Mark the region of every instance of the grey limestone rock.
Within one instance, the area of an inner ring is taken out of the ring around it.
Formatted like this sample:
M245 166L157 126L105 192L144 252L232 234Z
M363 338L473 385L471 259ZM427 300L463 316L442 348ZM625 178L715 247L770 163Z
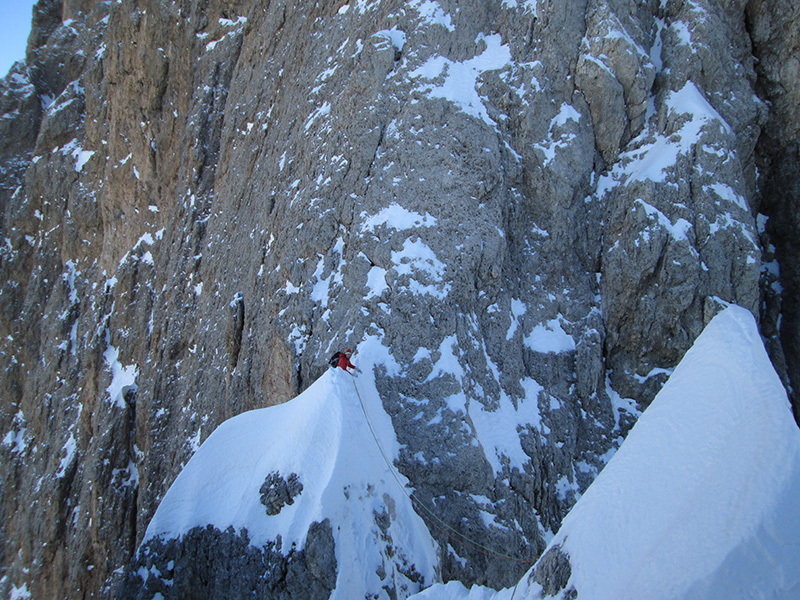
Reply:
M569 556L561 550L561 546L555 546L548 551L538 562L536 567L532 575L533 580L541 586L544 597L552 597L560 594L568 586L572 571L570 563ZM567 599L579 597L574 589L568 590L562 597Z
M181 540L161 540L136 553L150 518L182 466L217 425L244 411L289 401L323 373L331 350L371 337L382 339L393 364L376 370L376 384L401 446L396 466L442 522L523 561L534 559L699 333L716 303L736 302L760 316L775 361L794 390L798 376L797 242L798 8L791 2L683 0L550 3L527 0L293 2L245 0L38 1L27 56L0 83L0 530L0 595L26 584L34 597L137 597L163 590L167 578L187 593L234 597L267 588L277 597L327 597L336 581L335 549L324 519L309 532L310 549L251 548L242 533L199 529ZM431 523L443 578L498 587L512 585L526 567L452 539ZM275 511L297 488L287 480L265 490ZM510 423L502 441L487 434L487 424ZM215 584L203 579L201 566L213 569ZM387 580L384 597L403 594Z
M297 474L292 472L285 480L278 472L273 472L268 475L259 491L261 495L261 501L266 507L267 514L272 515L279 514L283 506L293 504L294 498L302 492L303 486Z
M236 532L231 528L221 531L211 526L194 528L179 539L166 540L155 538L139 548L130 565L122 576L118 573L110 579L104 592L107 597L123 599L144 599L159 594L166 600L176 599L221 599L268 598L278 600L320 600L329 597L336 583L336 563L333 538L328 520L311 524L304 549L283 549L280 539L261 547L252 545L246 531Z

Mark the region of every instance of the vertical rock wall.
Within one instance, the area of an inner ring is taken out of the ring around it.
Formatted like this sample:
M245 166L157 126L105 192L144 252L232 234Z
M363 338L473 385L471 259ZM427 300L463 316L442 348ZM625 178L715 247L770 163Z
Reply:
M625 434L638 409L648 403L720 302L735 302L766 318L777 364L785 353L789 380L797 380L794 262L797 115L796 24L791 3L687 1L614 2L357 0L336 2L123 0L112 2L39 0L26 59L0 83L0 210L1 224L0 415L3 538L0 594L25 587L36 597L94 597L113 594L159 500L200 442L224 419L249 409L287 401L319 376L331 351L372 336L383 340L394 367L379 376L380 390L403 450L398 467L441 518L493 547L531 560ZM442 578L499 586L512 584L522 569L433 532L440 542ZM490 438L488 424L504 423L512 443ZM761 267L778 260L784 301L778 309L775 271ZM763 232L755 220L760 207L770 218Z
M798 137L800 125L798 74L800 70L800 27L798 23L800 8L791 3L750 2L747 11L747 23L757 59L757 89L760 96L769 103L770 110L758 141L757 161L760 178L761 212L768 216L764 242L771 264L764 277L764 309L763 332L779 372L787 375L796 420L800 423L800 400L796 392L800 378L799 352L800 327L796 305L798 276L795 259L798 229L797 209L800 195L797 173L800 169L798 162ZM786 371L782 369L785 359Z

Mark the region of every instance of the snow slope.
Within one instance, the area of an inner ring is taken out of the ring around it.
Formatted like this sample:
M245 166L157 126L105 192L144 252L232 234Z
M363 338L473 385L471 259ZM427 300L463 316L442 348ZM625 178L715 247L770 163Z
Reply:
M298 397L282 405L243 413L223 423L202 444L165 495L146 532L144 543L157 535L167 539L178 538L195 527L211 524L223 531L231 525L237 532L246 528L252 544L259 547L281 536L284 549L295 543L302 550L310 524L330 518L338 567L337 586L331 598L349 599L384 593L381 587L388 584L396 588L400 598L421 588L402 573L411 564L423 577L423 585L429 585L434 579L435 546L422 520L417 516L399 482L406 479L389 469L382 451L391 462L399 448L389 417L384 413L371 372L363 363L363 373L354 379L339 369L330 370ZM296 473L304 489L275 516L268 515L259 490L269 474L278 471L284 479ZM381 343L371 339L360 346L362 356L381 356ZM375 523L376 515L388 514L391 521L385 534ZM375 571L387 572L382 580Z
M683 359L657 397L635 425L623 445L565 519L547 551L558 546L568 555L572 573L568 583L556 597L565 597L574 587L578 598L590 600L675 600L800 599L800 433L792 418L786 394L766 354L751 313L733 305L714 318ZM458 584L436 585L415 598L505 600L511 597L532 599L543 597L542 587L533 580L534 566L515 589L492 594L484 589L467 590Z

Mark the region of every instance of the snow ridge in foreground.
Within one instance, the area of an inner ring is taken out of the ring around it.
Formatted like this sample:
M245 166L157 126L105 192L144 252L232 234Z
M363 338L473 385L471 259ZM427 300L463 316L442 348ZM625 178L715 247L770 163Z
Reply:
M645 411L622 446L564 520L561 528L546 550L568 556L570 571L554 596L545 596L542 586L533 579L542 559L521 580L514 598L576 598L591 600L725 600L764 599L787 600L800 598L800 431L794 424L786 394L764 350L754 318L744 309L733 305L715 317L687 353L650 407ZM453 584L428 589L414 598L506 600L515 592L510 589L493 594Z

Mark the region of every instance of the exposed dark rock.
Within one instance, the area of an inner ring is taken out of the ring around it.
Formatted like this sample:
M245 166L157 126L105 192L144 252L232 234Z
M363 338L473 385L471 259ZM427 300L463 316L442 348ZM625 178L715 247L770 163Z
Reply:
M259 490L262 504L266 507L266 511L268 515L277 515L285 505L290 505L294 503L294 498L302 492L303 486L297 474L292 472L285 480L277 471L267 476L266 480Z
M533 579L542 586L543 593L545 597L550 597L558 595L567 587L572 573L569 556L561 551L561 546L554 546L539 561L533 575ZM571 598L570 592L566 593L565 598Z
M328 521L312 524L303 551L292 548L282 549L280 540L259 548L252 545L246 531L238 533L231 528L223 532L211 526L194 528L179 539L165 540L157 537L140 548L122 580L110 596L119 600L144 600L160 593L166 600L267 598L277 600L320 600L329 597L336 581L336 563L333 540Z
M779 265L780 279L768 274L764 290L765 303L762 315L767 327L767 345L776 368L790 383L789 389L796 421L800 423L800 314L798 303L800 284L797 256L800 227L800 140L800 85L797 80L800 75L800 6L790 1L768 2L756 0L747 3L747 25L757 62L756 69L758 76L756 87L760 97L769 103L770 109L756 147L756 158L760 170L759 211L770 217L766 225L767 238L765 245L773 265Z

